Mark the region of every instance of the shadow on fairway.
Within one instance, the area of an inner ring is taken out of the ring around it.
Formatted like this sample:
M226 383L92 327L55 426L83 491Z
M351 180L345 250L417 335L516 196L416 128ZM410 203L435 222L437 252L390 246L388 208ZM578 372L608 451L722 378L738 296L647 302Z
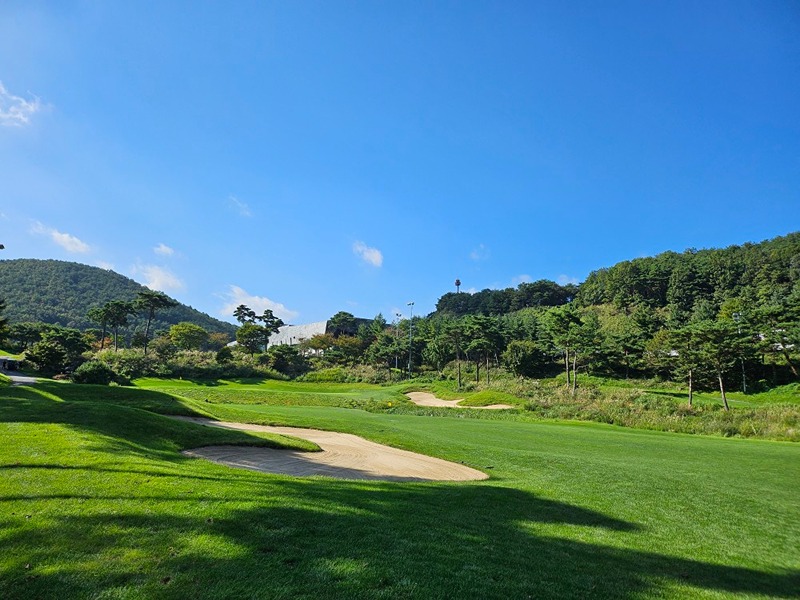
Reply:
M666 396L680 400L688 401L688 392L680 392L661 390L647 390L647 393L659 396Z
M90 597L101 591L112 596L115 589L145 597L456 598L636 598L673 581L717 592L762 594L793 598L800 597L800 572L775 574L536 534L536 528L551 524L616 532L617 536L637 536L638 527L584 508L541 498L527 492L488 485L393 484L359 484L314 480L269 479L250 475L236 475L225 490L208 489L198 498L181 493L120 499L113 513L49 519L45 511L10 518L35 527L12 527L4 537L4 547L13 549L17 562L0 577L3 598ZM147 560L129 565L124 561L99 569L103 556L129 553L150 554ZM52 502L85 502L86 498L55 497ZM233 503L250 502L254 508L235 509ZM147 501L151 514L143 514L138 506ZM280 495L283 501L271 508L273 495Z
M55 401L54 394L77 385L38 391L38 387L5 393L0 405L0 422L60 423L101 434L96 465L59 467L55 456L46 464L9 465L0 477L28 468L35 485L24 490L0 485L0 518L5 567L0 573L0 596L4 599L91 597L196 598L602 598L624 600L666 594L689 597L698 592L755 594L800 599L800 570L768 572L660 554L647 549L648 533L643 526L586 508L546 498L493 481L476 484L373 483L267 476L185 459L176 450L192 436L214 433L138 411L95 402ZM185 407L168 395L151 392L148 402ZM141 417L137 425L124 421Z
M9 388L2 390L2 395L13 398L26 399L34 401L48 400L78 403L87 402L96 402L136 408L162 414L192 415L196 413L178 398L168 393L132 387L66 384L46 381L33 386Z
M298 445L281 436L257 436L248 432L210 428L165 417L157 413L187 416L203 416L168 394L133 388L108 388L101 386L85 386L52 384L47 386L18 387L0 393L0 422L21 422L64 425L75 429L98 433L88 448L99 452L114 453L122 456L135 455L150 459L155 458L173 463L183 463L189 459L179 454L180 450L211 445L242 445L281 448L287 447L297 449ZM301 449L307 443L299 442Z

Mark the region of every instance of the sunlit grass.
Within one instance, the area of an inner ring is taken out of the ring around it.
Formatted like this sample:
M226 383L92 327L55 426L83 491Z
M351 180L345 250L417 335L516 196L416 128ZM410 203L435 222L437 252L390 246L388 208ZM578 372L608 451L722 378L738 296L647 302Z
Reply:
M85 597L158 598L631 598L797 597L800 581L800 445L689 436L596 425L427 417L331 407L209 403L187 400L161 391L50 384L45 396L31 388L7 388L0 392L0 540L0 597L9 599ZM179 423L151 411L168 412L180 409L237 420L284 423L353 432L375 440L472 465L492 475L487 482L451 484L356 482L317 478L301 479L236 470L180 455L183 448L215 441L254 443L253 436Z

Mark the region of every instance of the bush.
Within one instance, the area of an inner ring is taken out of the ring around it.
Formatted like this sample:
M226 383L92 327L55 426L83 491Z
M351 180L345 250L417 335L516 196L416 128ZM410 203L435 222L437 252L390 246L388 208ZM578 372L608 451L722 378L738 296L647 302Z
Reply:
M126 349L117 351L111 350L105 350L96 354L96 359L105 364L114 372L119 374L128 379L132 379L145 376L156 375L164 375L161 361L152 354L145 356L141 350L128 350Z
M90 360L77 368L72 374L71 378L74 383L87 384L108 385L112 382L118 382L120 379L119 375L115 372L106 364L97 360Z

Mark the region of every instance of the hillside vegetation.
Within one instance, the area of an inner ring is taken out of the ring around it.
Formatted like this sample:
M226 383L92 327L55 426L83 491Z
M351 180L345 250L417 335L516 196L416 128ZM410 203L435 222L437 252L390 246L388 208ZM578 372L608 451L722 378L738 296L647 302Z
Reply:
M137 298L137 293L148 289L133 280L112 271L77 263L53 260L16 259L0 261L0 289L7 306L5 314L11 324L22 322L41 322L81 329L96 327L87 317L88 310L114 300L132 301ZM233 335L236 327L182 304L175 307L158 312L150 330L168 329L172 325L186 321L194 323L211 332L220 332ZM146 315L131 316L131 330L144 327Z

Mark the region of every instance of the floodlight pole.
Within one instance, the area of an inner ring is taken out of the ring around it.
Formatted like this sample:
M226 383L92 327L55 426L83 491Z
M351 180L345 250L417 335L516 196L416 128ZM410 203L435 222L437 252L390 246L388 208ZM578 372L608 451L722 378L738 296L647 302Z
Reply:
M742 378L743 393L747 394L746 379L745 367L744 360L744 355L739 358L741 362ZM732 316L737 324L737 332L741 337L741 328L740 324L741 314L738 312L734 312Z
M412 376L412 343L413 321L413 312L414 302L412 301L406 304L410 307L409 332L409 351L408 372L409 380Z
M395 315L397 320L395 326L395 340L397 340L399 331L399 323L402 319L402 314L398 312ZM399 361L398 352L398 344L395 344L395 371L398 371L398 359Z

